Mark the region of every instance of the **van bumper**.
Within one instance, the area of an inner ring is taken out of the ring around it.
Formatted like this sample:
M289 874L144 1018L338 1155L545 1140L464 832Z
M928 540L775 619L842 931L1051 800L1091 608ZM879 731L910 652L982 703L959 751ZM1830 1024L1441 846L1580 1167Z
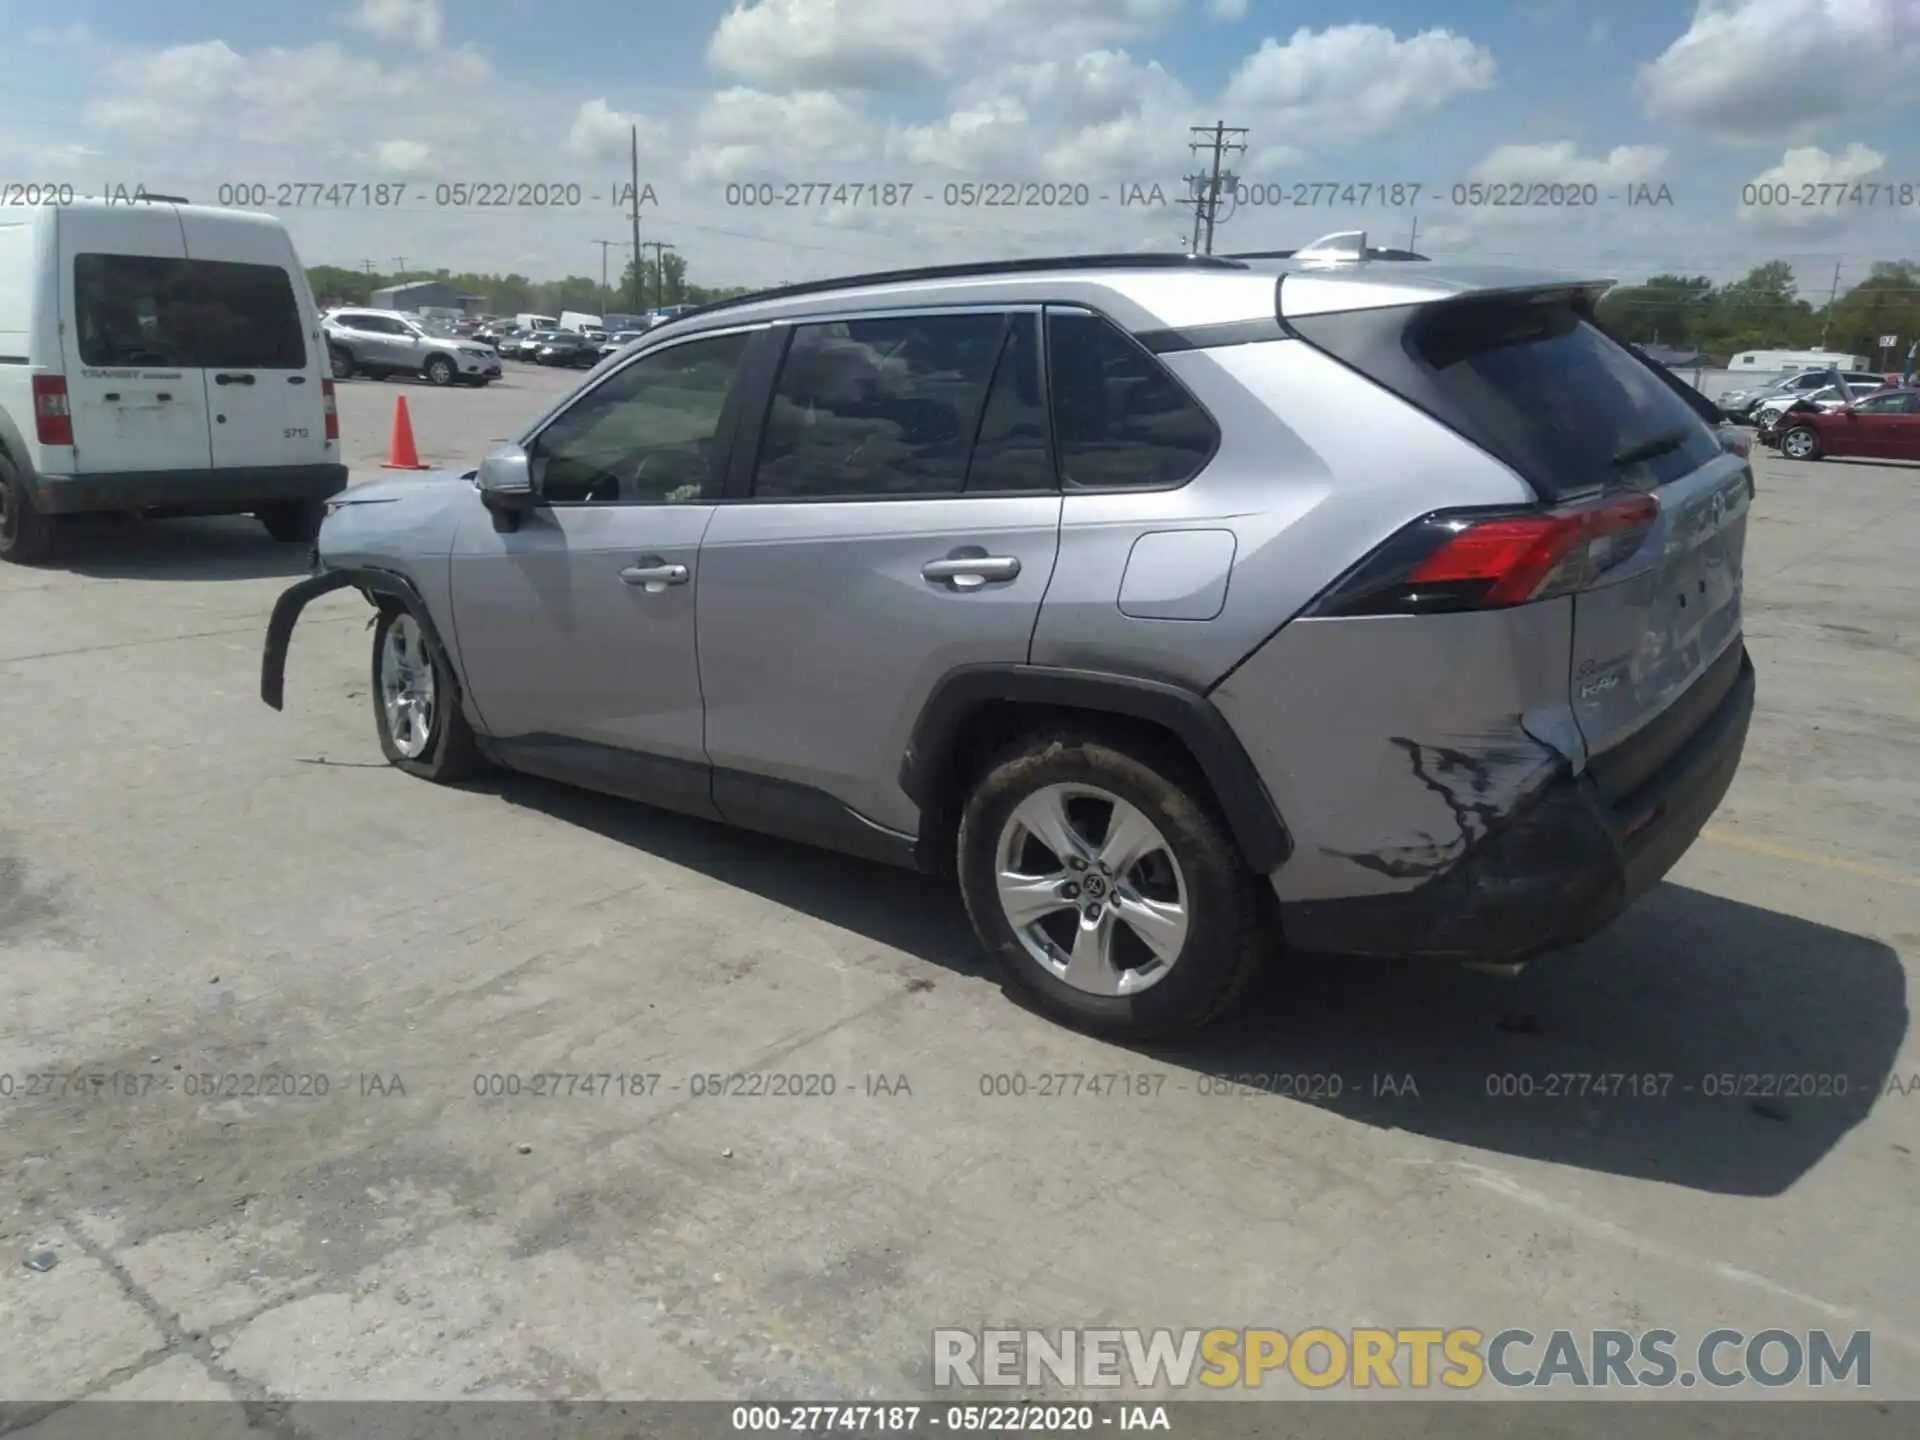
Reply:
M1293 947L1315 953L1427 958L1512 965L1592 935L1662 879L1692 844L1727 792L1742 756L1756 693L1752 661L1742 652L1737 676L1723 699L1678 752L1632 793L1609 805L1589 775L1557 778L1447 871L1407 892L1282 904L1282 930Z
M325 500L347 488L348 467L343 464L308 465L88 474L37 474L28 482L38 511L51 515L104 511L166 512L176 514L214 514L243 512L266 503Z

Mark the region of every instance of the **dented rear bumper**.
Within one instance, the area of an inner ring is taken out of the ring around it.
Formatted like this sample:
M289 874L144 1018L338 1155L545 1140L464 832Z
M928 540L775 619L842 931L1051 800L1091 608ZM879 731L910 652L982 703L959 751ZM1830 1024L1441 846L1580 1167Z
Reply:
M1445 959L1500 964L1517 963L1591 935L1662 879L1695 840L1728 790L1741 758L1754 702L1755 678L1751 660L1742 652L1737 678L1687 741L1630 793L1609 802L1590 771L1577 777L1559 768L1442 869L1409 890L1335 898L1282 901L1283 926L1290 943L1303 951Z

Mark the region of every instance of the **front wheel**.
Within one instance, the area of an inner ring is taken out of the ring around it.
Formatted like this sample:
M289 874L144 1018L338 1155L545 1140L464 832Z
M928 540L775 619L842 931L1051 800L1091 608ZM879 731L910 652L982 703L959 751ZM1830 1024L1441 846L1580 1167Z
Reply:
M1035 736L992 765L976 784L962 815L957 847L961 892L977 935L998 962L1008 988L1064 1024L1117 1038L1148 1039L1196 1032L1227 1010L1252 980L1268 938L1257 878L1248 871L1190 762L1147 744L1062 731Z
M486 767L464 715L449 663L414 613L400 606L383 607L373 635L372 690L378 739L388 762L411 774L443 784L471 778Z
M1786 458L1802 461L1809 461L1819 458L1821 448L1818 433L1809 426L1797 426L1786 431L1780 438L1780 451Z
M424 374L428 381L437 387L445 387L451 385L458 377L457 369L452 361L442 356L435 356L430 359L424 368Z

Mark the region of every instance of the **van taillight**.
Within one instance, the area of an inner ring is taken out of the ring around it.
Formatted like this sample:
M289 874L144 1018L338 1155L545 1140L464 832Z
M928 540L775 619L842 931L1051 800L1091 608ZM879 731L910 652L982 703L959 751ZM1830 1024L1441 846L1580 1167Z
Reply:
M323 399L324 429L324 438L329 441L339 440L339 428L335 384L331 378L324 378L322 382L321 392Z
M1551 510L1501 513L1441 512L1422 518L1400 531L1333 587L1308 613L1325 616L1424 614L1505 608L1587 588L1636 551L1661 514L1659 501L1650 494L1637 494Z
M72 446L74 441L67 385L63 375L37 375L31 378L37 438L41 445Z

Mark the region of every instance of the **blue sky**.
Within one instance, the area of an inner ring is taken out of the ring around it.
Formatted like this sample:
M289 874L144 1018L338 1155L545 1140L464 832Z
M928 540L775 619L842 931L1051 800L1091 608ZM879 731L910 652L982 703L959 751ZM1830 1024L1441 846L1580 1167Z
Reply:
M0 0L0 28L28 58L0 116L0 183L145 184L207 201L265 190L310 261L597 274L601 240L629 231L606 194L626 162L629 125L643 135L644 237L674 243L705 283L762 283L933 259L1182 245L1191 220L1177 205L1121 207L1097 197L1155 183L1178 197L1192 123L1220 119L1249 131L1231 166L1251 190L1218 230L1218 248L1282 247L1351 227L1403 243L1416 219L1427 252L1522 259L1633 279L1664 269L1730 278L1769 258L1788 258L1810 290L1874 261L1913 255L1920 210L1916 158L1920 0L1633 0L1604 7L1572 0L1381 0L1288 4L1267 0L655 0L329 0L305 6L206 0ZM579 205L462 207L445 186L458 181L579 184ZM1045 181L1086 205L970 207L950 185ZM1454 185L1523 183L1600 203L1490 208ZM839 189L768 209L736 202L801 183L914 185L910 203ZM406 186L385 209L281 188L319 181ZM1797 203L1742 207L1747 185ZM1384 202L1362 185L1420 185Z

